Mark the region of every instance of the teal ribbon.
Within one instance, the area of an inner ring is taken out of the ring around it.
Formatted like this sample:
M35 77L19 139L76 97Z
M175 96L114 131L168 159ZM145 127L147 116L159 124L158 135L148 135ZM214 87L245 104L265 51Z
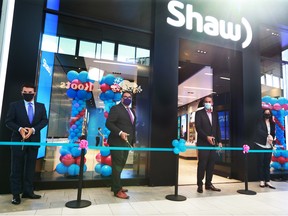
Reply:
M94 146L88 146L89 149L101 150L102 149L116 150L139 151L150 151L169 152L173 152L174 147L168 148L156 148L136 147L133 148L129 147L112 147L100 146L102 147ZM30 142L0 142L0 146L4 145L15 146L24 146L22 145L29 146L63 146L68 145L79 146L78 144L70 143L50 143ZM243 147L221 147L223 148L218 147L214 147L194 146L186 146L187 149L194 150L212 150L233 151L243 151ZM287 152L288 150L272 150L266 149L268 150L249 150L249 153L272 152Z

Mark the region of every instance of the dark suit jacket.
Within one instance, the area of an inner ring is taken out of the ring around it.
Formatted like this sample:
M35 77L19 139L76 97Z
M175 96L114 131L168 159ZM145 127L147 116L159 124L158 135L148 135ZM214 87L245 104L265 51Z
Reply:
M44 104L36 102L34 102L34 108L35 106L33 122L31 123L30 124L29 120L25 106L25 104L23 100L19 101L17 101L10 104L5 123L8 128L12 130L12 134L11 141L15 141L19 142L23 139L18 131L20 127L27 127L32 128L32 126L35 130L35 134L32 134L28 140L26 141L33 142L39 142L40 140L40 130L47 125L48 122L46 110Z
M268 130L264 119L262 118L258 120L255 132L254 138L254 142L256 142L263 145L266 145L268 133ZM270 122L270 134L274 139L275 137L275 124L274 122Z
M203 109L198 111L197 110L195 117L195 125L197 133L197 146L212 146L207 140L207 136L214 136L216 140L217 143L221 142L221 135L220 128L219 124L218 113L214 111L212 113L212 126L211 124L208 116L205 109Z
M119 103L111 108L108 117L106 121L106 126L110 131L110 133L108 137L108 144L111 146L122 146L129 147L125 141L119 136L120 130L129 134L128 139L132 146L135 142L135 131L136 117L135 112L131 109L130 109L132 112L134 116L134 121L132 125L130 118L130 117L127 111L122 103Z

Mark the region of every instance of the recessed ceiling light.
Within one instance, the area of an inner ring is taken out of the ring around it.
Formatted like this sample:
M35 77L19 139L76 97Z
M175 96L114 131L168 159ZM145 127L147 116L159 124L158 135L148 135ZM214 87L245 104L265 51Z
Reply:
M220 79L226 80L230 80L230 78L228 77L220 77Z

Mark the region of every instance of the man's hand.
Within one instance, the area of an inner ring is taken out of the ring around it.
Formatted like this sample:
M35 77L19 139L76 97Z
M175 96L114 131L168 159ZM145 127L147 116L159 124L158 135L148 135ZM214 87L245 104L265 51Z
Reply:
M221 149L223 146L221 142L219 142L218 145Z
M25 139L26 135L28 132L29 131L25 128L21 128L19 132L21 134L23 141Z
M129 134L124 132L122 132L120 136L123 140L127 142Z
M215 145L215 137L211 136L207 136L207 140L211 145Z

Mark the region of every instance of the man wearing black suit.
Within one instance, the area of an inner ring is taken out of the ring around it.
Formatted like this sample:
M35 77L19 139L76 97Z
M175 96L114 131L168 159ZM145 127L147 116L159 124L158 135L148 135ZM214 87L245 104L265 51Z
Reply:
M112 107L110 111L106 122L106 126L110 131L108 138L108 142L109 146L114 147L131 147L135 142L135 127L136 117L135 112L131 109L129 107L132 101L132 94L127 91L122 93L121 103ZM124 199L128 199L130 197L125 193L129 190L123 188L121 182L121 173L126 163L129 151L125 150L111 150L112 166L112 182L111 189L116 197Z
M23 84L21 93L24 100L17 101L10 104L5 123L8 128L12 130L12 134L11 141L20 142L40 142L40 130L46 126L48 122L46 110L44 104L35 102L34 100L35 94L35 86L32 84ZM22 193L22 198L38 199L42 196L34 194L33 182L37 157L39 146L27 146L16 145L11 147L11 172L10 176L11 192L13 196L12 204L21 204L20 194Z
M207 95L204 99L204 109L197 111L195 117L195 125L197 133L197 146L214 147L217 143L219 147L222 147L220 129L218 115L216 112L213 112L213 98ZM221 190L213 186L212 181L214 166L216 159L216 150L199 150L198 153L197 181L198 188L196 192L203 193L203 184L202 179L203 181L205 173L206 171L205 185L205 189L215 191L222 191Z

